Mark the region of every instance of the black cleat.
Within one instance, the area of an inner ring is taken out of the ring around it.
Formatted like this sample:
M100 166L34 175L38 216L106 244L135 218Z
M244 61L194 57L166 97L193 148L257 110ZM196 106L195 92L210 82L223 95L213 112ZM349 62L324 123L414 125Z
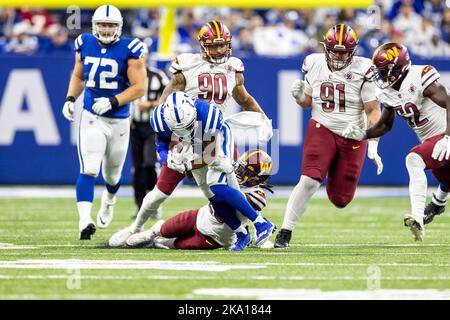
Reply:
M433 193L433 200L435 201L431 201L426 207L424 211L424 224L428 224L432 222L435 216L444 213L445 209L445 202L443 202L435 198L435 196ZM435 202L440 204L442 205L435 204Z
M92 235L96 232L96 228L94 224L95 223L90 223L81 231L79 236L79 240L91 240Z
M292 231L285 229L281 229L279 233L277 235L275 241L274 248L287 248L289 247L289 243L291 239L292 233Z

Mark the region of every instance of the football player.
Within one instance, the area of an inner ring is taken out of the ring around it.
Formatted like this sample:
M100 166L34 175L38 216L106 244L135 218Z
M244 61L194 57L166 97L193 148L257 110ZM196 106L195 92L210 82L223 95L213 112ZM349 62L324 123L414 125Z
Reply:
M253 209L239 189L239 184L233 170L233 159L235 158L234 139L229 125L223 121L222 112L214 104L198 99L194 99L182 92L177 91L170 94L163 105L158 106L153 112L150 123L157 136L166 139L175 138L182 141L183 147L180 151L179 145L168 151L167 162L167 167L181 174L191 173L197 184L214 207L215 211L230 228L245 235L247 232L240 220L229 213L237 210L254 224L256 232L256 245L261 244L267 240L275 229L275 225L264 218ZM140 231L143 225L142 220L135 220L131 226L116 233L110 241L110 246L122 246L131 235Z
M293 83L292 94L298 104L304 108L312 108L312 117L309 122L303 147L301 179L290 195L285 212L282 228L276 237L275 248L285 248L289 246L292 231L305 211L310 198L319 188L325 177L327 177L326 187L329 200L338 208L345 208L353 199L360 175L365 156L367 146L366 142L353 141L342 136L343 130L350 121L361 128L373 125L380 117L380 107L375 94L376 85L368 81L373 72L370 59L354 56L358 43L357 35L349 25L339 24L328 30L324 37L325 53L317 53L309 55L304 59L302 70L304 74L304 80L297 80ZM383 168L381 160L377 152L378 141L370 140L367 155L377 164L377 174L381 173Z
M74 118L74 103L84 89L83 109L81 113L77 143L80 166L80 172L76 184L76 195L79 218L79 240L89 240L96 231L96 226L91 217L91 211L94 194L94 183L102 165L102 174L107 186L102 196L100 209L97 215L97 227L106 228L112 220L113 214L113 206L116 201L116 194L120 186L121 173L128 147L130 124L129 118L130 114L130 102L144 95L146 72L143 56L144 44L137 39L120 38L123 23L120 11L112 5L104 5L96 9L92 18L92 34L82 34L75 39L75 66L70 82L66 100L62 111L64 116L71 122Z
M256 101L247 91L244 85L244 66L241 60L231 56L232 50L232 37L227 27L219 21L214 20L204 24L199 33L198 38L201 48L201 53L185 53L177 56L170 67L173 77L165 89L159 101L163 104L170 93L177 91L183 91L193 98L204 100L213 103L223 112L233 98L245 111L251 111L263 114L263 122L259 132L259 140L265 144L272 136L272 127L271 122L264 113ZM184 179L185 175L169 168L166 163L170 140L159 137L156 143L158 152L162 160L162 168L155 188L147 194L139 211L136 218L138 225L143 225L148 218L158 216L158 208L172 193L180 182Z
M205 250L223 247L232 251L241 251L249 244L251 237L249 232L246 234L236 233L221 220L219 216L215 213L213 204L209 203L199 209L189 210L178 214L164 222L160 219L150 230L132 235L126 242L128 247L142 247L176 249L200 249ZM266 206L266 197L263 189L271 190L267 183L272 165L272 161L269 155L261 150L251 150L240 156L235 168L235 172L242 190L249 202L255 210L260 211ZM246 219L237 212L230 212L238 217L243 223Z
M380 100L384 107L380 120L373 126L367 130L363 130L350 123L342 135L359 141L382 136L392 128L396 114L402 117L415 132L422 143L412 148L405 160L410 179L409 188L411 207L411 213L404 216L404 223L411 231L416 241L421 241L424 236L424 213L427 190L427 179L424 171L430 169L435 177L447 190L450 186L450 95L448 89L439 82L440 75L436 69L431 66L419 65L412 65L407 49L404 45L397 43L385 43L374 52L372 60L376 68L374 82L382 89ZM438 200L444 202L446 198L446 193L438 190L435 196Z

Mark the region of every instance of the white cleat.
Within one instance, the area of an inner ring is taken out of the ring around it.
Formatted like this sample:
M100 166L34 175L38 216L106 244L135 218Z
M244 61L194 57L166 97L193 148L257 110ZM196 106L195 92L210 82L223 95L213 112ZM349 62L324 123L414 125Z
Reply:
M80 221L79 224L79 240L91 240L92 236L96 231L96 227L93 221L91 220L87 220L89 221Z
M116 201L116 197L115 195L112 201L107 199L107 190L105 190L102 195L101 202L101 206L97 215L97 225L98 227L103 229L108 227L112 220L114 212L113 209L114 209L114 205Z
M116 248L122 247L126 247L127 246L126 242L128 238L134 234L143 231L143 228L137 231L134 231L134 227L133 229L132 226L130 226L117 232L109 239L108 243L109 247Z
M422 241L424 237L425 231L423 224L417 221L411 214L407 214L404 218L404 225L409 228L411 232L413 235L415 241Z
M126 242L127 246L136 248L151 247L153 246L154 239L158 236L159 236L159 231L161 227L161 225L166 221L162 220L158 220L149 230L134 234L127 239Z

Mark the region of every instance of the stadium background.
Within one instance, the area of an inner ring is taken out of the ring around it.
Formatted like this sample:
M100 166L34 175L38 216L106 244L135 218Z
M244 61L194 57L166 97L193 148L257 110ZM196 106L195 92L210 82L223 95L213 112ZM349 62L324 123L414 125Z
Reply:
M310 113L297 107L290 94L292 80L301 75L299 70L305 54L322 50L319 43L322 32L339 21L354 26L360 38L359 54L368 57L379 44L392 40L405 43L411 49L413 64L431 64L440 71L443 83L450 88L450 1L386 0L374 2L380 7L366 8L372 1L346 1L342 7L309 8L307 0L301 9L262 9L219 7L168 8L161 7L121 9L124 17L123 36L141 37L150 48L150 63L165 68L175 53L196 52L200 50L195 38L201 25L212 18L223 20L233 33L233 54L243 60L246 68L245 75L247 89L259 102L280 132L275 139L279 142L278 173L271 179L274 184L296 184L300 173L302 138ZM47 1L40 1L49 9L35 8L29 9L0 7L0 184L73 184L79 171L76 150L76 121L73 127L63 117L61 111L73 65L73 39L82 32L91 32L92 8L83 8L81 12L80 27L73 30L66 28L66 21L70 14ZM383 138L379 148L385 166L383 174L377 177L375 166L368 160L364 166L361 185L406 185L408 181L404 158L410 148L417 144L417 138L402 120L397 119L394 130ZM125 183L131 183L129 158L123 173Z

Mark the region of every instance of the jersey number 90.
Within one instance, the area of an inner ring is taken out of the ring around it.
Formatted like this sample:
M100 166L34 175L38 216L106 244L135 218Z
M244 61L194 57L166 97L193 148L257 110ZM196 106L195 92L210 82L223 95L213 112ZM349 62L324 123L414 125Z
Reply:
M225 74L220 73L216 74L203 73L198 76L198 86L201 93L199 93L198 98L207 101L213 101L219 105L223 104L226 99L227 95L227 80Z

